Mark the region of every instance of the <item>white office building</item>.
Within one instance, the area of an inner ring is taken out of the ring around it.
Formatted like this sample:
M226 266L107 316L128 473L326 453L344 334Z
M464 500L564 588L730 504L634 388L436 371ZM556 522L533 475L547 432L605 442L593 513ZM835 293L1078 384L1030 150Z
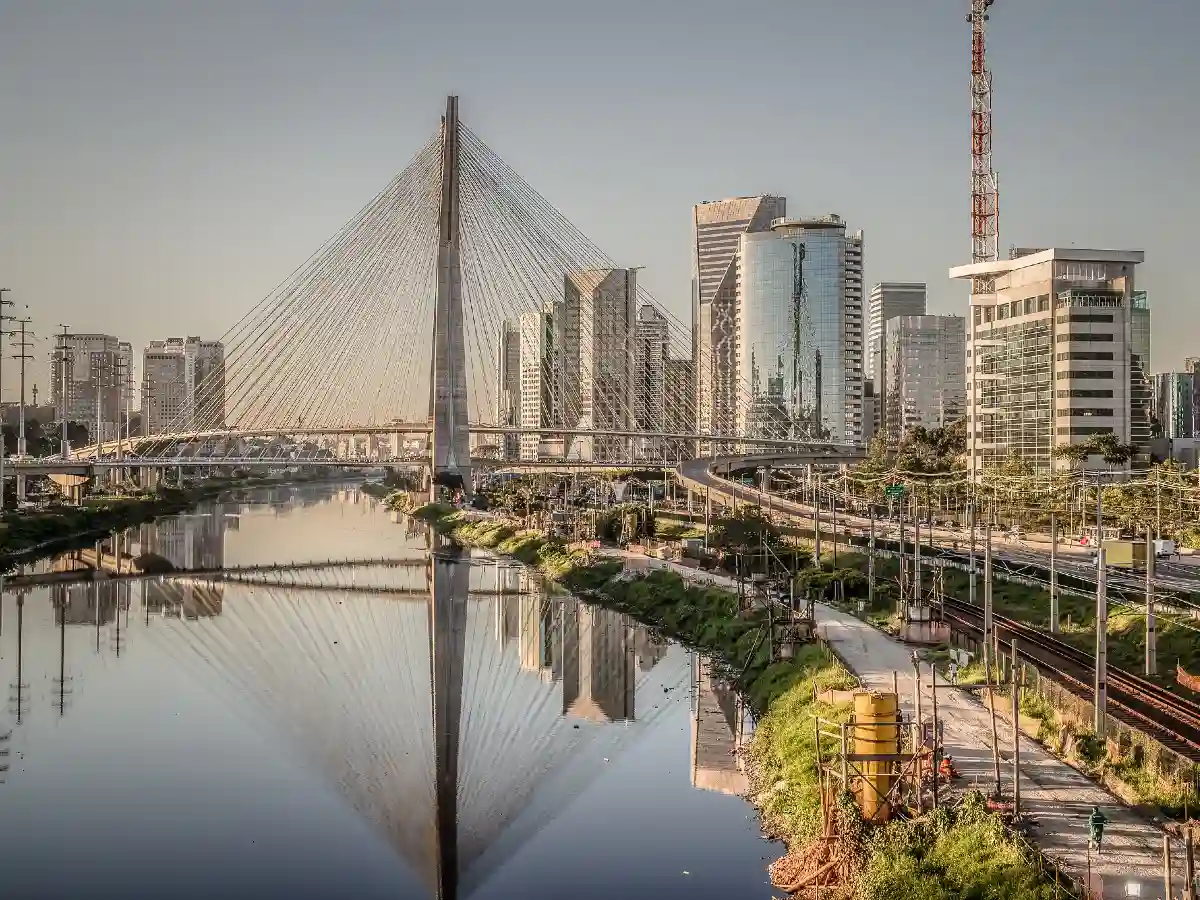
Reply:
M950 270L950 278L971 280L972 288L967 351L968 452L972 471L978 473L1016 455L1040 473L1069 467L1069 462L1055 458L1055 447L1086 442L1095 435L1110 434L1139 448L1131 468L1147 466L1152 396L1149 384L1149 307L1145 293L1135 290L1135 267L1145 259L1142 251L1051 248L1015 250L1011 259L961 266ZM1108 468L1107 464L1093 457L1088 464Z
M506 319L501 325L497 349L496 394L495 423L502 426L519 426L521 417L520 324ZM498 442L502 451L502 458L511 460L519 457L519 434L501 435Z
M143 355L142 400L142 425L144 434L164 434L222 428L225 420L225 365L223 344L215 341L202 341L198 336L150 342Z
M958 316L913 315L891 317L886 322L883 345L885 362L880 381L883 388L886 431L890 441L898 441L910 428L921 427L929 429L949 426L966 415L966 380L965 376L966 320Z
M117 436L118 423L123 423L133 401L132 380L132 349L130 344L107 334L66 333L57 335L51 375L51 401L55 408L56 419L75 422L88 427L90 439L95 440L98 427L101 440L114 440Z

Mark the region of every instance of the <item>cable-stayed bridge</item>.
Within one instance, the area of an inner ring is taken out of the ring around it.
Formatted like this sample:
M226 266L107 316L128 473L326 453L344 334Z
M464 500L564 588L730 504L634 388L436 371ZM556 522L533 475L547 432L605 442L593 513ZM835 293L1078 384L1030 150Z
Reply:
M699 373L722 364L695 344L691 323L682 322L637 283L637 269L616 265L459 119L457 98L449 97L440 127L397 176L224 336L225 363L197 379L194 392L172 404L143 410L144 435L78 449L72 456L92 469L265 463L368 464L348 443L388 444L370 463L425 464L434 480L470 486L472 471L489 460L572 465L676 464L695 457L763 449L809 453L814 445L826 445L819 398L801 396L791 411L725 372L718 381L731 387L718 419L697 399ZM798 315L806 314L802 280L797 280ZM44 470L49 461L27 461L16 468Z

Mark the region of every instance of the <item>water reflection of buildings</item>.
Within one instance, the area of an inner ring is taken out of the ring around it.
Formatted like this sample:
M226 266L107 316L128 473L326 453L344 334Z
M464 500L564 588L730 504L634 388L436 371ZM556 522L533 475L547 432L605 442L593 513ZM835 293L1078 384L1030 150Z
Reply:
M739 754L745 732L743 725L747 715L744 704L729 686L713 674L709 662L697 656L693 658L693 676L691 748L691 773L693 786L699 789L742 796L749 790L749 784Z
M442 900L468 896L609 768L603 765L667 719L663 695L688 685L688 653L680 647L657 646L645 630L616 613L594 611L567 595L549 595L513 568L473 564L434 541L424 598L413 592L402 575L391 597L351 592L362 574L357 569L343 572L344 591L329 582L275 588L227 584L223 614L180 629L170 622L155 635L179 648L175 658L201 666L202 678L215 671L256 699L256 708L278 727L416 869Z
M137 532L140 553L158 555L170 561L177 569L218 569L224 565L224 534L238 519L226 515L222 505L215 505L208 514L175 516L142 525ZM224 588L215 584L194 583L184 580L167 579L160 581L149 580L143 583L143 602L147 616L151 613L188 619L220 615Z
M637 626L620 613L588 605L570 597L550 598L539 579L522 568L517 576L516 595L503 595L497 605L497 635L502 642L517 641L521 670L539 673L544 683L561 683L563 715L600 723L635 720L634 696L640 676L650 671L665 656L667 645L656 641L645 627Z
M51 585L50 599L55 611L55 625L79 625L102 626L115 622L118 612L129 609L131 583L127 581L110 581L99 580L87 582Z

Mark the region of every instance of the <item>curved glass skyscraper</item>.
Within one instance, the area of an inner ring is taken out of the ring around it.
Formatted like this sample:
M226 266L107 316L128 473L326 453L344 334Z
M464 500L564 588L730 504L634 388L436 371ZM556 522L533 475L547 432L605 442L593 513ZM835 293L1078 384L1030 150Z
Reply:
M842 443L861 443L863 382L862 233L847 236L845 224L837 215L813 219L776 219L768 231L742 234L738 291L737 354L740 381L749 388L750 400L738 408L738 429L749 436L776 437L810 436Z

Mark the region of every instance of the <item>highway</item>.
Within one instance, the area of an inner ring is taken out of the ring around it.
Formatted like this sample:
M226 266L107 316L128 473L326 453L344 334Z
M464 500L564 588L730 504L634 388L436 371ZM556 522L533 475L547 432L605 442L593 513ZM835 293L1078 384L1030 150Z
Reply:
M729 480L714 473L713 469L737 465L744 457L717 458L684 461L676 469L679 480L693 491L711 496L726 503L750 503L813 527L815 523L814 507ZM1017 539L993 530L993 559L1018 573L1022 565L1048 570L1050 562L1049 535L1035 535ZM1160 591L1200 592L1200 558L1190 557L1181 562L1155 561L1155 585ZM966 559L970 539L969 530L922 526L922 545L939 548L939 556ZM1060 541L1057 551L1056 567L1059 572L1090 580L1096 578L1091 548ZM838 533L864 538L870 530L869 518L839 510L837 514ZM1119 573L1110 569L1108 583L1134 591L1144 591L1145 575ZM878 537L899 540L898 523L876 518L876 529ZM821 534L833 536L832 512L822 509ZM977 553L981 561L983 552L984 529L977 526ZM907 521L904 536L911 542L915 531Z

